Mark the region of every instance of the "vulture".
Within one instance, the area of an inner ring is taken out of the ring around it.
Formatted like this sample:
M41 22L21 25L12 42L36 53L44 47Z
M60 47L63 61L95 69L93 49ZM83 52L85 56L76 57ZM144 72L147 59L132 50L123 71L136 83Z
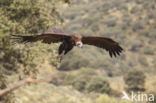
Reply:
M64 55L66 54L73 49L74 45L75 46L82 48L84 44L85 45L90 45L98 47L104 49L109 52L110 57L114 56L115 57L120 54L123 50L121 46L117 42L112 39L108 37L102 36L83 36L79 34L74 33L72 34L64 33L50 32L46 32L39 35L28 36L16 35L11 35L15 38L13 39L20 39L21 44L22 43L33 42L41 41L42 43L46 43L48 44L61 42L61 43L58 49L58 53L60 58L60 60L64 57L60 55L62 54Z

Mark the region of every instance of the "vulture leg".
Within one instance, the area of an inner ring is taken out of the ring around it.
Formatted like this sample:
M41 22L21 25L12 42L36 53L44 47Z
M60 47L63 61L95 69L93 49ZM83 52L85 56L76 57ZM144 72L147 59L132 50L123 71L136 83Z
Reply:
M64 55L66 55L73 47L73 45L68 45L65 50Z
M59 47L58 52L59 56L57 57L60 61L61 62L63 58L63 55L61 55L63 52L64 50L64 55L68 53L73 47L72 42L71 44L70 40L65 40Z
M57 59L59 60L60 64L63 59L63 57L64 56L60 55L58 57L57 55Z
M61 55L65 49L65 43L63 42L64 43L60 44L58 51L59 56L57 56L57 59L61 62L63 60L63 56Z
M58 53L60 56L65 48L65 44L63 43L59 46Z

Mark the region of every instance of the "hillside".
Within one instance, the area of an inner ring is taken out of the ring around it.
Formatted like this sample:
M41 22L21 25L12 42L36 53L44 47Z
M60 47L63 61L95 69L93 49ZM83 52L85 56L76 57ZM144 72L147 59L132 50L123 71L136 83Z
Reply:
M140 69L146 72L151 73L155 72L156 64L155 65L156 55L156 46L155 48L156 40L155 42L156 36L155 32L156 24L156 2L153 0L145 1L147 0L95 0L97 1L91 0L84 0L86 1L77 0L77 2L71 6L66 8L61 9L62 11L62 16L65 18L64 23L64 28L66 32L73 33L79 33L83 35L102 35L110 37L119 42L124 49L124 51L122 55L116 59L117 58L109 58L108 53L107 53L101 49L95 48L97 47L86 46L82 49L75 48L75 50L70 53L66 58L60 69L77 69L82 67L95 68L101 68L102 70L106 70L106 72L112 72L113 70L114 75L121 75L131 69ZM72 59L69 58L72 57Z
M47 83L46 82L40 83L28 84L0 98L0 102L9 103L133 103L130 101L121 100L123 90L128 93L130 90L141 93L153 93L156 97L156 75L155 77L156 69L156 0L74 0L69 3L65 3L71 0L26 0L15 0L14 2L7 0L2 0L0 3L0 14L4 14L0 18L0 42L0 67L0 90L11 86L28 76L33 75L35 79L47 78L51 78L54 76L58 76L61 78L57 78ZM94 35L98 36L101 35L109 37L118 42L124 48L124 52L116 58L110 58L109 54L105 50L86 45L82 48L76 47L66 55L61 63L57 60L57 51L59 44L44 44L40 42L23 44L18 43L12 44L11 40L7 38L12 34L25 35L36 35L36 32L50 31L57 26L62 28L64 32L73 33L78 33L84 35Z

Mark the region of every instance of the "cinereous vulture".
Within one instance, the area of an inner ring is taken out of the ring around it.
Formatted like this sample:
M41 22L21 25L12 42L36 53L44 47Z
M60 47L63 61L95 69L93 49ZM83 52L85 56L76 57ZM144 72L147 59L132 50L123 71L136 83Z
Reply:
M121 46L115 41L110 38L102 36L83 36L79 34L74 33L74 34L61 33L53 32L45 32L47 33L43 33L39 35L29 36L13 35L11 36L14 36L14 39L20 39L21 43L33 42L42 41L42 43L46 43L48 44L61 42L60 47L59 45L58 53L60 57L64 57L60 55L62 54L66 54L75 46L82 48L84 44L88 45L92 45L97 47L102 48L109 52L109 54L112 58L112 56L116 57L117 55L121 55L120 54L123 50Z

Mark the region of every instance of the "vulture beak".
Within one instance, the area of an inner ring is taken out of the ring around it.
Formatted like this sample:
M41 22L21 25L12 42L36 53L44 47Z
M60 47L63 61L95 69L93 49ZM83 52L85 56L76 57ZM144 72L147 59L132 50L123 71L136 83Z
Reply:
M80 47L81 49L83 47L83 43L81 41L77 41L79 42L76 42L76 46Z

